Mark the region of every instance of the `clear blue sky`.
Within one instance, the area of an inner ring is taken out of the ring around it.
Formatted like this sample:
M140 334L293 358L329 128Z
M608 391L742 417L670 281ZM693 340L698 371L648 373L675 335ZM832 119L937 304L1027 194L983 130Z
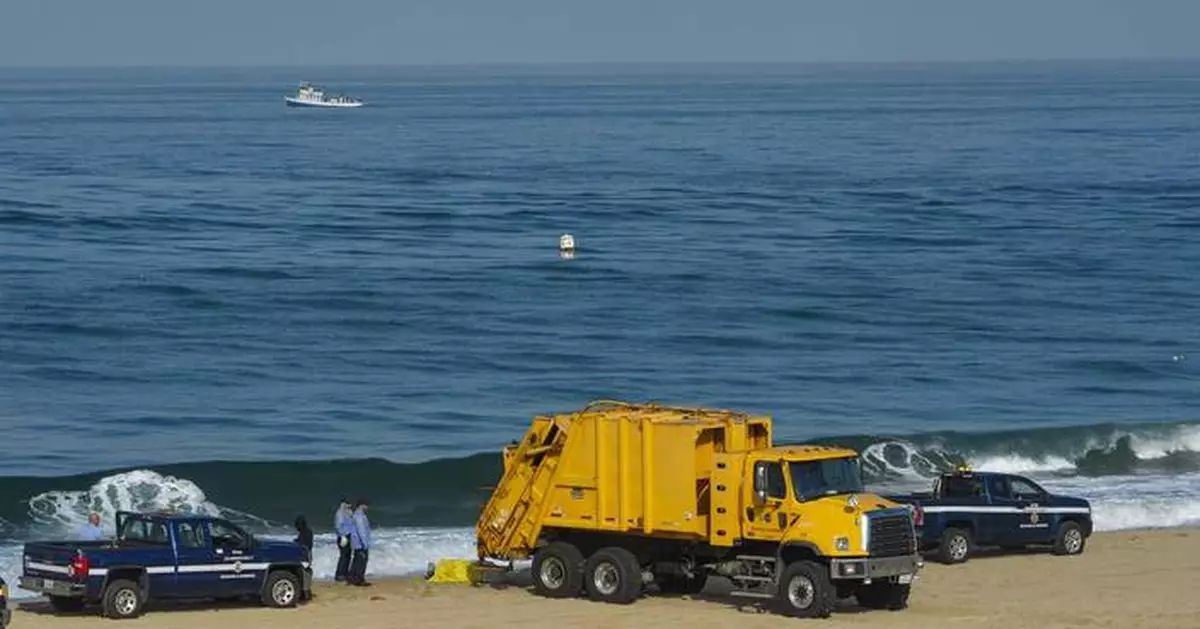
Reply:
M0 0L0 65L249 65L507 63L544 62L757 62L890 61L1169 57L1200 57L1200 0L590 0L98 0Z

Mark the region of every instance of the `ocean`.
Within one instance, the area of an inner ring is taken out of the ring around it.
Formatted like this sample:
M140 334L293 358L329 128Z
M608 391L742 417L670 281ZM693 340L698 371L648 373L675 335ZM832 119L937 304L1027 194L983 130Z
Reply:
M1200 246L1200 65L1184 62L820 66L0 70L0 576L15 579L23 540L67 535L93 510L168 508L225 514L260 534L286 537L297 513L318 528L317 576L332 575L331 519L338 496L369 497L378 540L370 565L373 575L420 573L432 559L473 555L473 519L500 471L498 453L536 414L574 410L600 398L731 408L773 415L780 440L847 444L863 451L872 488L917 487L954 464L1029 474L1049 488L1091 499L1099 530L1200 524ZM282 97L307 79L367 102L358 110L289 110ZM556 243L564 232L578 241L574 259L560 258Z

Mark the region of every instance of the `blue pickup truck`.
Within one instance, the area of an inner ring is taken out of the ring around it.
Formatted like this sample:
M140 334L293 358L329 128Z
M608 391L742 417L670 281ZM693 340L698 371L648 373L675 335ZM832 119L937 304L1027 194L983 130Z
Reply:
M139 616L146 601L154 599L232 599L254 597L271 607L290 607L311 596L312 574L306 548L296 543L259 540L225 519L185 515L116 513L116 539L95 541L33 542L25 543L20 588L47 596L53 608L59 611L79 611L89 604L99 604L106 617L121 619Z
M964 563L978 546L998 546L1009 550L1038 545L1049 545L1055 554L1072 555L1081 553L1093 530L1090 503L1082 498L1053 495L1028 478L1010 474L982 472L960 469L935 479L932 492L887 497L898 502L913 504L922 550L936 550L937 559L944 564Z

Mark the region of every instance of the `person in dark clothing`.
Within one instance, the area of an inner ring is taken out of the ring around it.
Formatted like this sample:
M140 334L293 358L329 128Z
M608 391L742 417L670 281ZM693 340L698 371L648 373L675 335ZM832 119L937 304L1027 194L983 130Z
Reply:
M298 533L294 541L303 546L306 550L307 561L311 562L312 558L313 541L314 535L312 530L307 523L306 518L302 515L298 515L294 523Z
M369 521L367 517L368 501L360 498L357 502L352 518L353 526L351 533L351 543L353 550L353 557L349 574L347 580L351 585L364 586L370 585L365 579L366 568L369 556L369 551L371 543L371 531Z
M295 520L294 524L298 534L294 541L305 548L306 556L305 570L310 578L312 573L312 554L314 537L314 533L307 523L306 518L302 515L298 515ZM313 595L310 593L306 595L302 594L302 600L309 600Z

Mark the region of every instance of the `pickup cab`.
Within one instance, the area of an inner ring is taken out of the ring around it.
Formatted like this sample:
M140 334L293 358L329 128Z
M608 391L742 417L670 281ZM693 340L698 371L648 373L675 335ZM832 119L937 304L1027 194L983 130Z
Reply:
M79 611L89 604L99 604L105 616L118 619L137 617L149 599L234 599L254 596L270 607L290 607L311 595L312 574L307 550L297 543L260 540L225 519L205 516L117 512L117 537L111 540L89 541L27 542L24 547L20 588L47 596L55 611Z
M936 550L936 558L943 563L951 564L965 562L978 546L998 546L1009 550L1038 545L1049 545L1056 555L1073 555L1081 553L1093 530L1090 503L1082 498L1053 495L1028 478L1010 474L982 472L960 469L935 479L932 492L887 496L894 501L913 505L922 550Z
M0 577L0 629L4 629L8 625L11 618L11 612L8 608L8 590L7 585L4 579Z

